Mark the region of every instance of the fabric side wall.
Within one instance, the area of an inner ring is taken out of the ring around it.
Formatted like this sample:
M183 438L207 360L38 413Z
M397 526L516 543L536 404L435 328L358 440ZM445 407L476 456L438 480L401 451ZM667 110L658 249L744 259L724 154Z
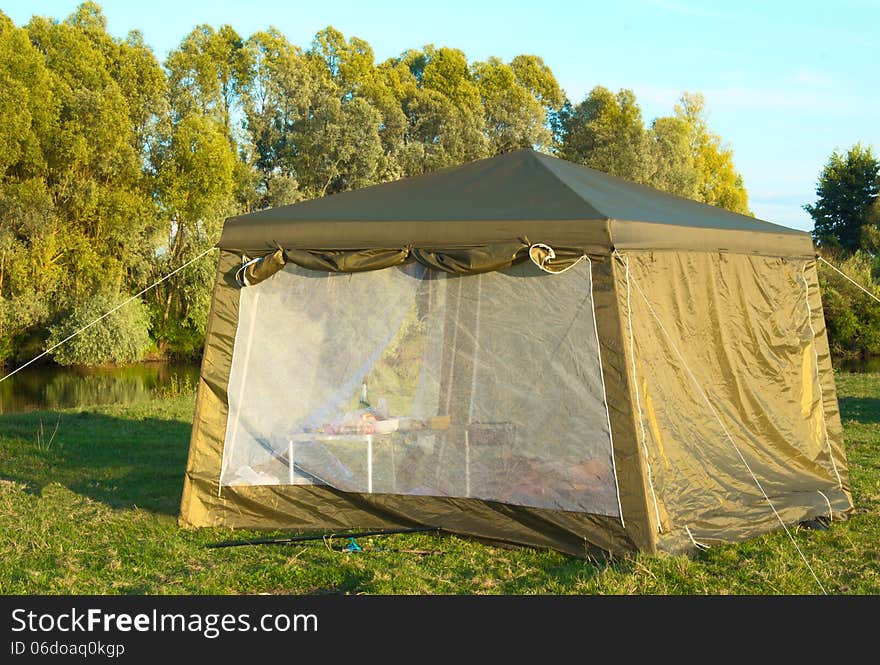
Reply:
M829 457L829 441L839 473L845 479L846 463L834 407L833 376L828 358L817 288L808 308L804 279L804 261L706 252L627 252L620 257L628 259L635 372L646 446L662 520L659 549L676 553L699 543L733 542L781 527L768 499L786 524L828 513L829 502L836 513L852 508L848 487L839 483ZM626 288L627 269L617 271L618 292ZM815 281L815 267L805 273Z
M849 499L852 506L851 488L844 444L844 434L840 416L830 350L817 271L818 267L815 260L805 261L802 270L802 276L805 281L805 295L809 300L814 335L813 341L824 413L824 418L827 440L827 445L823 450L827 456L820 459L824 466L835 473L835 478L839 477L841 490Z
M640 457L632 404L629 392L628 368L623 336L618 281L613 260L600 263L594 262L592 266L594 303L610 424L613 435L614 454L619 495L626 531L639 550L652 553L656 552L656 528L649 513L642 461Z
M221 250L214 286L196 400L196 404L179 521L184 526L210 526L224 523L213 508L217 498L228 412L227 392L238 319L239 289L234 280L234 274L241 263L241 253L226 250Z

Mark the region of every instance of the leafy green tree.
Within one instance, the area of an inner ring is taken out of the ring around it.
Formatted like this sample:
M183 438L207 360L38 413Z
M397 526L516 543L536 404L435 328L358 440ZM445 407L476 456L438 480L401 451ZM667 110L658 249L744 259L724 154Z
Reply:
M564 95L552 71L539 56L522 54L514 57L509 66L513 69L518 84L530 92L533 97L539 101L547 114L559 110L565 100Z
M559 151L561 157L635 182L643 182L646 178L645 156L646 152L646 137L640 109L632 91L623 89L616 94L598 85L562 119L563 143Z
M804 208L814 220L813 237L822 245L839 246L849 253L868 245L876 251L876 241L877 227L880 223L880 211L878 207L878 192L880 188L880 162L874 155L870 147L865 147L858 143L845 152L834 151L822 171L816 189L817 200L815 205L805 205Z
M368 43L354 36L346 41L343 33L330 26L318 32L312 42L310 54L322 60L327 72L333 80L342 99L349 99L363 92L371 84L374 74L374 53Z
M142 300L134 300L84 330L51 352L56 362L62 365L126 364L141 360L152 343L149 334L149 312ZM78 307L65 317L63 322L52 327L46 344L51 347L86 326L111 310L124 300L115 293L101 292Z
M546 114L561 102L561 93L551 73L542 67L543 63L533 56L518 56L510 66L497 58L491 58L486 62L479 62L472 65L473 77L480 92L485 120L485 128L491 152L496 154L519 148L533 147L547 150L553 141Z
M32 349L26 335L44 336L46 326L88 298L101 287L123 294L143 276L155 222L155 210L143 165L150 113L165 77L149 50L134 37L125 42L109 37L99 6L87 1L62 23L34 16L25 30L16 28L8 20L0 22L0 76L4 78L0 99L6 132L0 129L3 156L0 174L0 294L3 298L0 314L0 356L8 357L13 349ZM6 108L9 100L15 108Z
M701 94L684 93L675 107L675 117L684 122L688 130L689 142L697 174L697 200L743 214L751 215L748 205L748 195L741 176L735 169L732 149L723 144L721 137L709 130L706 117L705 100Z
M153 278L165 275L189 261L218 241L224 218L235 212L233 188L237 157L220 124L205 115L195 113L184 116L171 127L168 136L156 146L153 158L156 170L156 194L164 219L168 220L163 240L155 259ZM206 325L211 286L216 257L209 254L153 290L153 332L161 350L177 354L190 355L201 347Z
M242 159L248 144L240 119L246 111L245 94L254 73L253 52L229 25L217 29L201 24L188 34L167 58L167 113L158 124L148 155L154 195L162 221L151 265L151 277L155 280L191 261L218 241L224 218L241 210L243 203L253 200L254 169ZM209 253L153 290L150 296L153 336L160 350L170 355L191 356L198 353L203 343L216 257Z
M682 119L675 117L661 117L655 119L647 132L646 159L646 170L644 183L672 194L692 199L698 199L698 175L690 145L689 127Z
M457 49L427 45L420 51L411 50L385 64L395 69L398 86L394 89L407 122L400 158L405 176L419 174L488 156L489 148L484 130L484 118L479 89L473 80L465 55Z
M27 29L31 40L43 54L52 75L54 93L61 106L58 130L52 137L51 148L47 153L47 180L51 185L56 215L64 221L65 245L70 248L62 260L72 283L66 293L75 301L91 295L99 286L109 284L121 292L129 275L129 264L141 262L155 230L155 209L143 171L143 137L136 132L137 119L143 119L143 111L138 105L150 91L131 84L124 87L117 78L130 65L130 71L144 73L157 79L156 70L142 66L144 51L114 41L104 30L104 21L96 5L87 2L64 22L56 23L40 18L33 18ZM150 99L161 96L158 83Z
M232 27L225 25L216 30L211 26L204 24L193 29L169 55L165 64L168 72L171 108L174 113L182 117L198 113L212 118L220 124L227 136L232 137L235 129L233 121L234 113L239 107L241 89L248 77L251 69L250 51L246 48L243 40Z
M423 52L410 59L410 68L420 85L424 88L441 93L463 112L479 114L481 102L479 89L471 74L466 55L460 50L447 47L436 47L428 44Z
M250 79L243 89L246 120L253 144L254 164L259 177L258 194L261 202L274 205L320 196L375 183L383 149L380 136L381 114L372 105L367 91L375 88L373 55L369 45L355 37L346 42L342 34L331 27L317 33L309 51L304 52L293 46L276 30L257 33L247 42L252 64Z
M832 270L819 267L819 280L823 303L823 308L832 355L836 359L864 358L880 354L880 306L850 282ZM876 296L880 298L880 261L876 256L857 249L853 254L835 258L830 254L825 257L841 271L865 287Z
M23 337L29 330L46 325L53 312L51 304L58 297L64 273L59 261L64 250L59 238L60 225L54 214L54 205L46 183L47 155L59 122L60 106L55 98L51 75L40 52L31 43L25 30L17 27L0 11L0 117L4 118L0 125L0 364L22 346Z
M69 249L64 242L63 226L54 214L52 198L44 180L33 178L23 182L4 184L0 196L0 364L10 358L20 358L24 355L35 355L42 350L40 340L47 326L58 313L57 303L67 300L64 289L66 275L63 264L64 253Z
M306 107L302 109L292 128L291 137L297 151L293 160L299 186L309 199L376 183L376 173L382 149L379 133L380 115L361 91L372 80L373 54L368 45L354 37L346 44L340 32L328 28L317 35L305 57L311 84Z
M299 48L292 45L275 27L265 31L256 33L248 39L245 46L249 52L251 71L242 84L242 99L246 125L252 148L250 157L257 179L254 188L255 199L247 203L246 208L265 208L293 203L302 198L293 162L297 152L291 136L295 123L308 109L310 95L309 91L313 84L308 64Z

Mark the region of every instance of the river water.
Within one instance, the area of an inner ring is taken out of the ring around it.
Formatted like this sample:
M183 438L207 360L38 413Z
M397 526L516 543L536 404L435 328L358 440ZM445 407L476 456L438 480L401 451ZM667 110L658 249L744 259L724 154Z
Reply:
M159 394L175 394L185 390L194 391L199 375L199 368L195 365L175 365L164 363L145 363L124 367L92 368L75 368L51 366L30 366L0 383L0 414L25 412L41 409L71 408L110 404L130 404L149 401Z

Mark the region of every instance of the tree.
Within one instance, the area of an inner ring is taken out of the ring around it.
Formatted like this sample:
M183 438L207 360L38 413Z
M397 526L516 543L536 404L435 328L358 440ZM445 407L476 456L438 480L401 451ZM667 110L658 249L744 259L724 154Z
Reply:
M375 183L383 149L380 135L381 115L371 102L369 92L376 88L372 51L367 43L354 37L347 42L341 32L329 27L316 35L309 50L304 52L293 46L276 30L256 33L247 43L252 65L250 77L243 87L246 122L253 146L254 162L259 181L257 190L259 205L287 203L304 198L312 198Z
M422 51L410 50L379 65L376 69L379 86L373 95L382 110L384 127L381 138L385 157L381 163L383 178L395 173L396 177L420 174L486 156L488 151L479 91L472 79L465 57L460 51L428 45Z
M69 341L52 351L52 358L61 365L87 365L117 363L132 363L141 360L151 344L149 333L149 313L142 300L134 300L78 334ZM64 317L63 323L52 326L46 346L54 346L118 305L117 298L113 293L101 292Z
M835 150L830 157L819 178L816 190L817 200L814 206L809 204L803 207L814 220L813 236L820 245L837 245L849 252L871 245L875 245L877 228L880 223L880 211L878 207L878 191L880 187L880 161L874 155L870 147L864 147L859 142L844 153Z
M225 24L216 31L212 26L203 24L192 30L182 41L179 47L170 53L166 62L173 111L183 116L198 113L211 117L219 123L228 137L233 138L233 112L238 106L241 89L250 72L250 52L244 46L243 40L233 28Z
M644 183L672 194L692 199L698 199L698 175L690 144L689 126L679 117L661 117L655 119L647 133L646 160L646 177Z
M52 76L52 87L60 106L58 130L51 135L51 147L47 152L47 182L51 191L56 215L65 221L60 232L68 249L62 261L72 286L65 291L74 301L91 296L99 286L110 285L119 293L125 290L132 265L141 263L155 231L155 209L143 171L145 139L136 128L145 128L146 120L141 103L153 104L162 94L158 64L149 60L149 50L116 41L106 33L104 20L97 5L84 3L62 24L35 17L28 26L29 38L43 54Z
M64 249L58 237L59 225L46 181L47 156L59 122L60 106L55 96L50 73L41 54L30 42L26 30L18 28L0 11L0 116L3 120L0 124L0 364L22 346L22 338L30 330L46 325L53 312L51 304L58 296L63 278L63 270L59 262Z
M169 134L157 145L153 158L156 170L156 196L167 224L164 230L164 242L155 256L154 276L158 278L181 266L217 242L224 218L235 211L233 195L236 155L220 124L205 115L194 113L182 117L167 130ZM204 337L215 258L208 255L153 290L153 332L161 350L184 355L198 353Z
M189 262L217 242L224 218L240 210L241 200L251 195L242 192L241 184L250 178L250 167L240 159L241 148L234 119L239 109L246 108L241 98L252 73L251 53L229 25L216 30L204 24L194 29L168 57L168 113L159 126L150 154L155 198L163 221L158 245L153 257L153 278L158 278ZM151 297L152 331L161 351L176 355L195 355L201 349L206 325L215 258L208 254L153 290Z
M370 84L373 74L373 52L366 43L353 37L347 44L340 32L329 27L317 35L310 50L305 55L308 76L310 80L309 95L294 122L290 138L295 148L293 162L300 188L308 199L364 186L375 183L382 148L379 134L380 114L361 92Z
M697 174L697 200L742 214L751 215L748 205L748 196L741 176L734 167L732 149L723 144L721 137L709 130L706 118L705 100L701 94L684 93L675 107L675 117L684 122L687 129L690 148Z
M242 83L242 100L248 137L252 145L251 160L258 180L254 188L255 199L246 203L246 208L262 208L290 204L302 198L294 164L296 149L292 136L295 124L307 111L314 83L309 65L300 49L292 44L274 27L266 31L256 33L248 39L245 46L248 50L251 70Z
M517 83L529 91L532 95L542 106L547 113L557 111L565 101L563 93L552 71L539 56L522 54L514 57L510 64L516 78Z
M822 295L824 316L826 321L831 352L835 359L865 358L880 353L880 308L874 300L833 270L819 268L819 282ZM828 259L842 272L864 286L876 296L880 298L880 284L877 279L880 269L880 259L876 256L857 249L853 254L836 257L829 255Z
M511 64L506 64L496 57L484 62L474 63L471 68L474 80L480 92L486 132L490 153L497 154L519 148L549 148L552 142L552 135L547 123L547 113L561 103L561 93L555 79L540 59L533 56L517 56Z
M0 21L0 111L5 119L0 134L0 169L0 293L3 299L0 314L0 356L7 357L13 347L31 349L27 336L41 344L47 326L62 319L99 289L122 295L142 277L155 225L155 210L143 169L144 154L152 108L161 91L164 76L148 49L134 39L123 43L107 34L104 16L96 3L86 2L62 23L34 17L25 29L16 29L8 21ZM6 108L8 98L16 108Z
M646 162L646 137L640 109L632 91L624 89L615 94L606 88L597 85L581 103L571 109L561 118L562 144L559 150L560 157L636 182L643 182L647 179Z

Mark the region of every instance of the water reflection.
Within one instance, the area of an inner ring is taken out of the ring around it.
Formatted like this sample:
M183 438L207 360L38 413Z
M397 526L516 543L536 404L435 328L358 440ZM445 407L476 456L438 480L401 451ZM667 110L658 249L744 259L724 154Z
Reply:
M196 387L199 371L198 365L171 365L164 363L146 363L124 367L96 368L29 367L0 383L0 414L22 412L43 409L80 407L116 403L129 404L151 400L158 392L177 392L182 386Z
M163 391L173 393L186 386L193 388L198 384L199 367L195 365L173 365L165 363L146 363L125 367L95 368L71 368L51 366L28 367L0 384L0 414L25 412L39 409L72 408L115 403L131 404L150 400ZM837 371L861 373L880 373L880 356L870 358L834 362Z
M880 373L880 356L873 356L873 357L853 359L835 362L834 367L837 371L856 373Z

